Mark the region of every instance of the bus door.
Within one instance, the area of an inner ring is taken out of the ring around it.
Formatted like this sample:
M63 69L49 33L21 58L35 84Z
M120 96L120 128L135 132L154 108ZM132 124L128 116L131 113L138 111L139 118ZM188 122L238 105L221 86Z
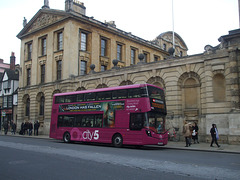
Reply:
M143 139L143 131L142 133L143 129L145 120L145 113L130 113L129 127L128 140L131 141L139 143L141 143Z

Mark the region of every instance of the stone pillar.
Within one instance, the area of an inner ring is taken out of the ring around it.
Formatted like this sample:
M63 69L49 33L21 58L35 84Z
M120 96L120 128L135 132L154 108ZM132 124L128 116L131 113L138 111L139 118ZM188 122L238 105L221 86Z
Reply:
M235 110L240 108L240 97L239 93L240 89L239 85L240 81L239 72L239 61L238 50L234 50L234 51L229 52L229 56L230 72L231 76L230 80L231 92L231 105L232 110Z

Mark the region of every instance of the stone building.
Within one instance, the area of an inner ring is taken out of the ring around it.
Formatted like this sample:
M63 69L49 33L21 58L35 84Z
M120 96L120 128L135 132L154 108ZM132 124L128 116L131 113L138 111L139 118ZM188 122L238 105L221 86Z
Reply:
M212 123L217 123L222 142L239 143L240 138L239 87L239 58L240 34L239 30L230 31L228 35L220 37L220 43L217 47L205 46L205 53L187 56L187 46L179 35L175 32L175 56L169 54L168 49L172 47L172 32L161 33L154 41L147 41L117 28L114 22L100 22L91 17L86 17L84 4L76 1L66 0L65 11L49 9L48 1L44 1L44 5L29 22L25 22L22 30L17 36L21 41L21 52L19 74L18 111L18 128L22 122L39 120L41 124L40 133L49 134L52 99L54 93L117 86L129 84L150 83L162 87L166 90L167 107L168 111L167 122L167 127L177 127L181 129L184 120L198 123L200 130L200 141L209 141L209 132ZM142 54L139 62L137 54ZM113 59L115 64L112 64Z

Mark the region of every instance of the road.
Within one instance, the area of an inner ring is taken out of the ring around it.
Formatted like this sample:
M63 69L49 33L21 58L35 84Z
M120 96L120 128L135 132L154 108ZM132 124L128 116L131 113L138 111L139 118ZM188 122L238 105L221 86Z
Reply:
M60 141L48 139L41 139L18 137L4 136L0 136L0 177L4 180L19 180L42 179L46 180L87 179L94 180L109 179L113 180L130 179L194 179L239 179L240 175L240 154L193 151L166 149L159 147L147 147L141 148L131 147L115 148L109 145L102 145L75 143L67 144Z

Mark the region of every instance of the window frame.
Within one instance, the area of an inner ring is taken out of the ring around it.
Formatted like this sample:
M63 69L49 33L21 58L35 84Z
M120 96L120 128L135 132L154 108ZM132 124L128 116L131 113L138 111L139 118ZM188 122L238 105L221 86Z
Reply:
M63 50L63 31L59 31L61 32L57 32L57 49L58 51Z
M136 63L136 49L132 48L131 49L131 55L130 53L131 59L131 65L137 64Z
M107 70L107 66L103 65L101 65L101 72L103 72Z
M100 41L101 49L100 53L102 53L99 55L106 57L107 55L107 39L103 38L102 37Z
M26 103L25 109L26 107L25 112L25 116L29 116L30 114L30 98L27 98Z
M40 107L39 111L39 115L44 115L45 101L45 97L43 96L41 96L40 100L39 109Z
M7 108L8 106L8 100L7 96L4 96L3 99L3 108Z
M57 69L57 75L56 79L59 80L63 79L62 78L62 60L58 60L60 61L57 61L57 66L56 71Z
M27 86L31 85L31 68L27 68L27 73L26 71L27 75L27 83L26 81Z
M154 55L154 62L156 62L160 60L160 57L156 55Z
M87 61L81 60L80 63L80 75L86 75L87 73Z
M84 32L85 31L80 31L80 50L83 51L87 51L87 47L88 49L87 45L88 37L88 33ZM84 38L83 36L84 34Z
M32 42L31 42L27 44L27 60L31 60L32 58Z
M41 54L42 56L46 56L47 52L47 41L46 37L45 37L41 39Z
M45 68L46 68L45 64L42 64L41 67L41 77L40 75L41 78L40 83L45 83L45 72L46 72Z
M143 61L147 63L148 62L149 54L148 52L143 52L144 57L143 60Z
M117 60L122 61L123 55L123 45L119 43L117 43Z

